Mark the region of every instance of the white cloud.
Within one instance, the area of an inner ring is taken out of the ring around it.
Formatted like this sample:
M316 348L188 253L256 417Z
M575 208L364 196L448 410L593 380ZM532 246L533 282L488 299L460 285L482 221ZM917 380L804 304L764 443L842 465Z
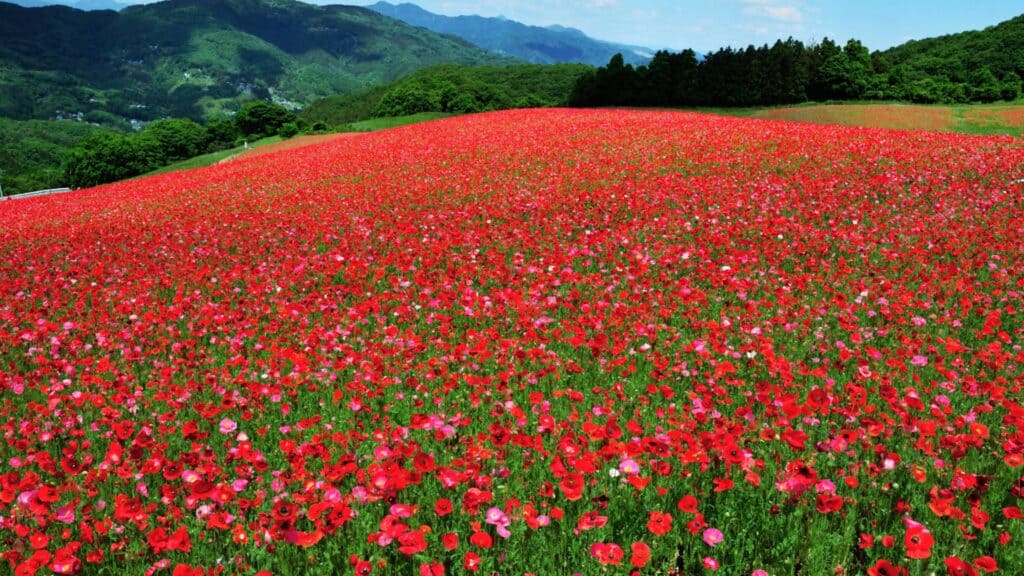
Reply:
M740 0L745 6L743 10L745 15L765 17L775 20L785 22L798 23L803 21L803 14L798 4L781 0Z

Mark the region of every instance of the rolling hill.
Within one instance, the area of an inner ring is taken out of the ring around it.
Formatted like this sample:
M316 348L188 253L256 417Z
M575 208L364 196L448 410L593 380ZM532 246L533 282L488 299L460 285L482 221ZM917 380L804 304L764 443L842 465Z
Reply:
M561 26L542 27L529 25L499 17L484 17L473 15L451 17L433 13L411 3L395 4L382 1L367 7L380 13L415 26L426 28L439 33L458 36L486 49L534 63L546 64L557 63L583 63L593 65L603 65L616 53L622 53L626 62L636 64L646 63L653 55L654 51L647 48L619 44L593 39L578 30Z
M885 63L900 70L907 81L930 79L940 79L952 82L969 82L972 75L986 69L997 79L1002 80L1009 74L1024 75L1024 14L981 30L968 31L942 36L910 41L879 53Z
M267 98L295 108L322 96L353 91L401 77L420 68L441 63L504 64L514 59L495 55L464 40L409 25L364 8L348 6L316 6L292 0L169 0L146 5L129 6L120 11L83 11L63 6L25 8L0 1L0 116L17 119L77 118L112 125L127 119L145 120L170 116L211 117L253 98Z

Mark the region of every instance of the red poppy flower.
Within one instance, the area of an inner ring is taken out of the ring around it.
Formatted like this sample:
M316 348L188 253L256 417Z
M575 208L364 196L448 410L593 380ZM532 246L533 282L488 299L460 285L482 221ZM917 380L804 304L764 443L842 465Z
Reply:
M559 487L566 499L573 501L578 500L582 497L582 493L584 486L584 479L582 475L578 473L568 473L559 481Z
M983 556L974 560L973 563L975 567L984 572L990 573L998 571L998 565L996 559L990 556Z
M979 576L975 570L971 565L957 557L950 557L945 559L944 563L946 567L948 576Z
M656 511L649 513L649 518L647 524L647 529L653 534L659 536L667 534L672 529L672 516L669 514Z
M620 565L624 555L622 548L616 544L612 543L596 543L591 546L590 551L591 555L602 565Z
M463 568L468 571L473 572L479 571L481 567L481 557L473 551L467 551L463 557Z
M634 542L631 546L631 555L630 564L637 568L643 568L650 562L651 551L649 546L643 542Z
M908 557L914 559L925 559L931 556L931 549L934 543L934 539L930 532L922 525L914 523L909 526L905 534L905 545Z
M905 568L892 564L887 560L881 559L867 569L868 576L907 576L908 572Z

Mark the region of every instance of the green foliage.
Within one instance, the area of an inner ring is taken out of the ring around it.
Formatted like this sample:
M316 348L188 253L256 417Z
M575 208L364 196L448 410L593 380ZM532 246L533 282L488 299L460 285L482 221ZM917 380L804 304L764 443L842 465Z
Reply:
M240 132L247 136L267 136L276 134L283 125L294 121L294 115L282 106L266 101L258 100L246 104L236 115L235 122Z
M436 92L428 91L422 87L405 84L397 87L384 94L374 112L374 117L390 117L411 115L423 112L435 111L441 108L441 98Z
M707 55L699 64L685 52L675 54L660 51L647 66L632 67L617 55L606 65L579 78L570 102L576 106L706 106L731 107L788 104L808 101L872 99L885 100L908 100L919 103L967 103L1017 99L1021 92L1020 76L1024 73L1024 15L979 32L970 32L908 43L884 52L871 53L860 41L851 38L843 47L828 38L808 47L792 39L740 50L727 47Z
M414 27L355 6L317 6L293 0L182 0L130 6L119 12L87 12L59 7L26 9L0 1L0 116L22 119L84 116L117 130L128 130L124 117L145 121L169 117L210 118L233 112L252 99L269 99L272 95L301 105L331 94L360 90L438 63L490 64L511 63L512 59L492 54L463 40Z
M146 172L166 162L166 157L161 149L160 141L154 136L145 134L129 135L105 132L92 135L85 139L68 154L63 167L65 181L69 186L77 188L97 185L124 179Z
M1009 72L1003 77L1003 81L1000 88L1000 96L1003 100L1012 101L1020 98L1022 89L1022 81L1020 76L1015 72Z
M987 103L998 101L1001 97L1001 93L1002 85L993 73L986 67L975 70L968 75L968 81L970 85L970 98L974 101Z
M933 78L925 78L910 83L905 92L905 98L915 103L925 104L936 103L943 99L940 86Z
M457 65L441 65L419 71L391 84L377 87L355 94L334 96L315 102L301 113L300 118L308 124L319 122L329 126L341 127L370 118L395 117L426 112L451 113L466 113L520 107L544 107L566 105L577 80L591 68L583 65L563 64L559 65L517 65L501 67L472 67Z
M207 130L202 126L191 120L178 118L156 121L147 126L145 133L156 139L159 143L167 161L175 161L190 158L206 151L209 141Z
M903 81L915 85L928 78L943 87L959 84L967 84L968 98L977 101L990 101L1012 95L1012 86L1006 95L1002 94L1002 85L1010 74L1024 75L1024 14L980 31L972 31L909 42L882 52L880 56L893 65L903 69ZM939 92L956 97L960 89L942 88Z
M67 185L60 169L63 155L76 143L101 130L84 122L64 121L44 121L40 120L20 121L0 119L0 184L7 195Z
M868 89L869 71L865 65L864 60L851 58L845 51L835 55L826 60L818 71L820 82L825 87L830 98L848 100L861 98ZM870 66L870 60L866 61Z
M282 125L278 131L278 135L286 139L291 138L295 136L299 133L299 128L295 122L289 122Z
M219 150L233 146L242 135L234 119L222 117L211 120L206 124L207 142L207 149L212 150Z

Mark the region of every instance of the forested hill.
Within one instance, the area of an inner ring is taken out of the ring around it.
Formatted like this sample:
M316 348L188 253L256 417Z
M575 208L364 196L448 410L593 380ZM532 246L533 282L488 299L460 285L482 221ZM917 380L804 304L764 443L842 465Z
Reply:
M641 106L757 106L831 100L902 100L923 103L958 103L1014 100L1021 95L1021 79L1024 74L1024 15L984 30L916 41L882 52L874 52L854 38L841 45L827 38L810 46L793 39L743 49L723 48L699 60L691 49L679 53L659 52L647 66L633 67L618 56L578 82L571 101L578 106L632 105Z
M110 11L87 12L65 7L25 8L0 1L0 116L19 119L72 117L110 125L123 118L146 120L171 116L212 117L254 98L273 99L283 104L298 106L327 95L358 90L395 79L420 68L440 63L493 64L512 62L457 38L411 26L364 8L348 6L316 6L292 0L171 0Z
M931 79L938 83L970 83L973 76L987 69L999 81L1011 74L1024 75L1024 14L1012 19L979 31L971 31L920 40L913 40L880 53L880 57L893 69L901 70L905 82L915 82Z

